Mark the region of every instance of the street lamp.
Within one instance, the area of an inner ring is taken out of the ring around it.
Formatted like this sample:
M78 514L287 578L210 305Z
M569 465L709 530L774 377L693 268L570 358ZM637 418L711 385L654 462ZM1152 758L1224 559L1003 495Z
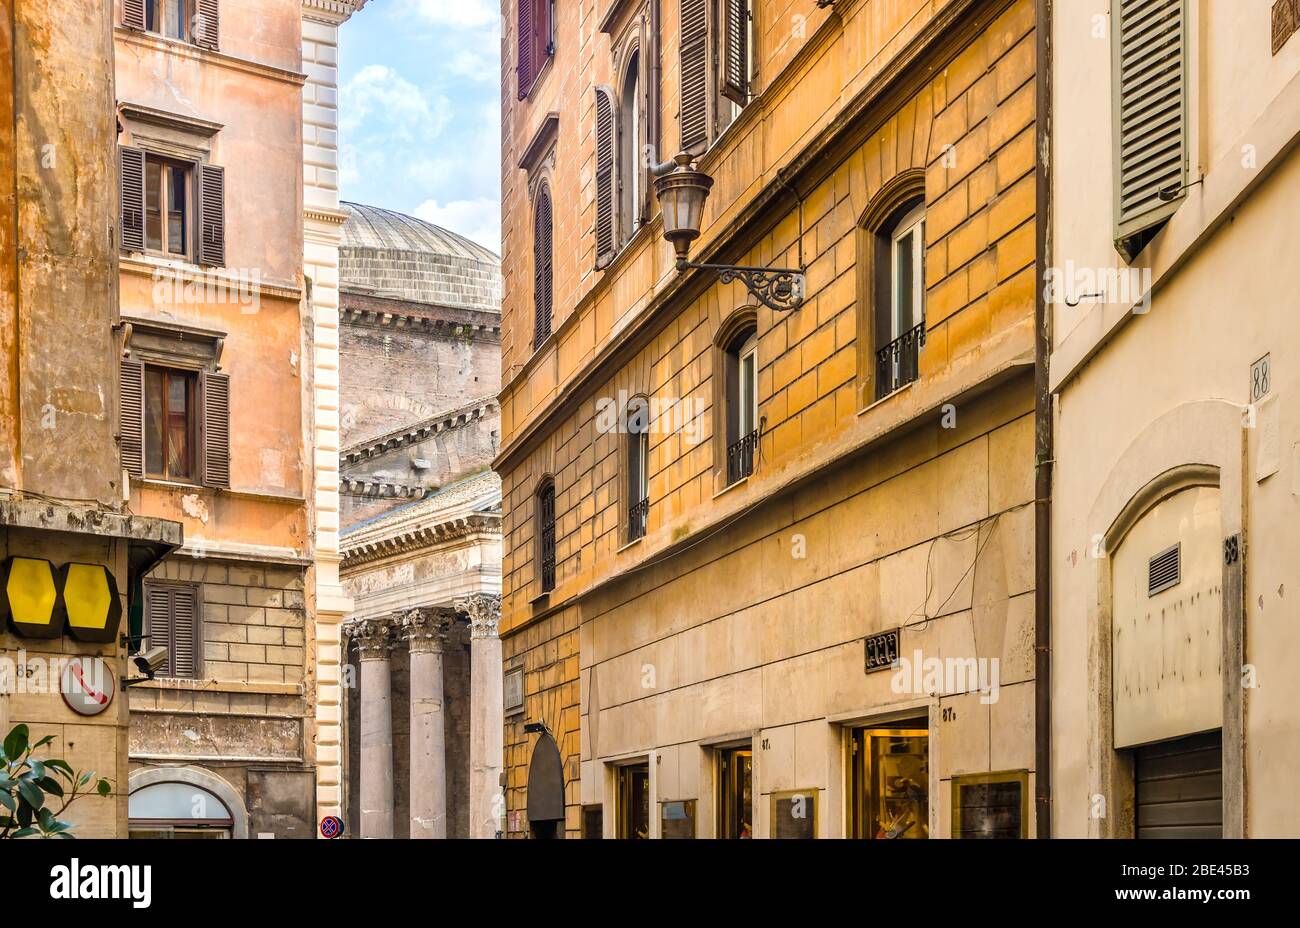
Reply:
M675 248L677 270L697 269L717 271L721 282L725 284L740 279L753 296L767 307L780 312L796 309L803 303L805 277L803 269L753 267L749 266L708 264L691 262L688 257L691 244L699 236L703 209L714 181L709 175L692 168L692 157L686 153L680 153L673 158L675 167L657 177L654 182L661 209L664 236Z

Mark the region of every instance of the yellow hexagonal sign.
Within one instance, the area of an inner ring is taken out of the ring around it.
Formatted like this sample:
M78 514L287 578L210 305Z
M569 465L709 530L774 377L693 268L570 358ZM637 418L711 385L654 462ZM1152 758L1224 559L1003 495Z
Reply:
M103 643L112 641L116 638L121 617L121 609L116 582L110 572L102 565L70 563L60 568L62 601L69 633L78 640Z
M8 619L16 634L24 637L43 638L55 638L61 635L63 628L63 615L60 606L53 565L43 558L11 557L0 563L0 623Z

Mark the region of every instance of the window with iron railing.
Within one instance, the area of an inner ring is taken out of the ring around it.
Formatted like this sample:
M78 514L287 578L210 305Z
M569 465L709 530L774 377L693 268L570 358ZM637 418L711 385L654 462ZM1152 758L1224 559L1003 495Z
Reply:
M919 354L925 343L925 216L924 202L912 206L893 224L880 232L881 244L888 266L876 268L881 277L879 293L882 303L876 335L876 398L881 399L919 378Z
M554 590L556 583L556 538L555 493L554 482L548 481L538 493L538 517L540 544L539 549L539 562L542 593Z
M757 332L753 327L739 333L732 341L727 353L727 485L731 484L751 475L754 470L755 456L761 425L758 413L757 390L758 383Z
M736 442L730 445L727 452L727 483L731 484L751 475L754 470L755 454L758 444L759 430L756 428Z
M628 538L629 543L646 535L647 518L649 506L649 403L645 397L635 397L628 404L625 416L627 436Z

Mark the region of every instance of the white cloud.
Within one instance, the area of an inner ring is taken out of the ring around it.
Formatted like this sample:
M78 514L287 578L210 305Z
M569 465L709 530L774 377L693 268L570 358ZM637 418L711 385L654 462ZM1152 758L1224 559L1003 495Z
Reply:
M400 138L430 140L437 136L450 118L450 102L439 94L423 91L387 65L372 64L364 67L340 88L340 128L345 133L355 130L374 114L382 121L389 134Z
M453 28L482 28L488 26L497 26L500 21L500 9L498 0L403 0L397 12L413 13L425 21L435 25Z
M475 199L455 200L442 205L436 200L427 200L415 209L415 216L462 235L496 252L500 253L500 203L496 198L480 197Z

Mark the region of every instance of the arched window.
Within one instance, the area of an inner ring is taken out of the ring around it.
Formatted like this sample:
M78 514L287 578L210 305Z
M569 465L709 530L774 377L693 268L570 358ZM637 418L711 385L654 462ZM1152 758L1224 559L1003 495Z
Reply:
M758 364L757 353L758 341L756 324L747 324L730 338L725 347L727 466L727 485L751 475L754 469L754 461L760 430L757 395Z
M641 125L642 121L639 52L633 52L628 59L620 95L619 112L619 231L620 241L625 244L639 228L641 219L642 186L641 163L642 138Z
M538 547L538 567L541 580L541 590L544 594L554 589L556 581L556 517L554 480L547 478L538 490L536 511Z
M625 417L626 432L628 503L628 540L633 541L645 535L649 503L649 489L648 484L650 409L648 400L641 395L629 401Z
M861 338L860 360L874 373L874 386L865 399L880 400L919 378L919 354L925 343L925 231L924 170L905 171L885 186L873 201L862 221L860 235L863 278L859 332L870 333L870 338Z
M539 188L536 198L534 220L534 293L535 325L533 345L535 350L551 335L553 296L553 223L551 199L548 186L544 184Z
M247 820L238 797L227 784L210 774L190 768L152 768L132 775L132 790L129 797L129 836L135 838L193 839L223 839L247 837Z

